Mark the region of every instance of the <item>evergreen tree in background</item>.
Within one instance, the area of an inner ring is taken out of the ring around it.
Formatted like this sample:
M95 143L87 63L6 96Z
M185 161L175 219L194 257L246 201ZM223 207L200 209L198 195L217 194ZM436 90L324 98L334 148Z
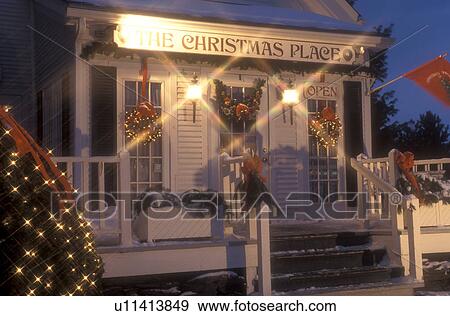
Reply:
M397 132L397 122L391 122L391 119L399 112L396 106L397 100L395 96L395 91L391 90L386 92L382 90L376 92L371 95L372 111L372 131L373 153L374 157L387 156L389 151L394 147L394 139ZM371 72L375 79L376 79L375 84L383 83L386 79L388 74L388 64L386 51L371 56ZM393 28L392 24L387 27L379 26L374 30L379 34L385 36L391 36Z
M92 231L89 225L73 207L56 198L52 201L54 193L49 184L57 184L59 176L49 172L49 176L56 180L47 181L36 165L35 158L29 153L22 155L17 152L18 141L12 137L10 127L0 123L0 295L90 295L99 293L100 279L103 267L100 257L96 254Z
M394 131L394 147L402 151L410 151L414 153L416 159L423 159L442 158L450 156L450 145L449 138L450 134L448 125L443 123L439 116L428 111L424 114L420 115L420 118L416 121L412 120L402 124L395 123Z

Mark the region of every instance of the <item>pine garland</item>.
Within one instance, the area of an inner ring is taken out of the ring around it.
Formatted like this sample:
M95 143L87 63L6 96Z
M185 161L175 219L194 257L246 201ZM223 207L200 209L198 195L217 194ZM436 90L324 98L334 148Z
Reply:
M219 112L226 118L230 120L240 120L249 121L255 120L260 109L260 105L263 92L262 88L266 85L266 80L260 79L255 79L253 87L254 91L251 95L244 96L244 100L240 101L232 98L227 93L228 87L220 80L216 79L214 82L216 89L216 103L219 109Z

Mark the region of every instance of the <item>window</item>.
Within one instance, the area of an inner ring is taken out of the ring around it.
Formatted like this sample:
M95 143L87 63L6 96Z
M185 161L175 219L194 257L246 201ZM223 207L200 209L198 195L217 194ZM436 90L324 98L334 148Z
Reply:
M231 156L239 156L247 152L255 153L257 149L256 130L256 120L249 121L241 120L242 121L235 120L231 120L227 117L221 115L221 121L223 122L220 133L220 150L227 153ZM242 101L247 96L254 93L254 88L234 87L227 86L227 93L233 100Z
M163 168L162 139L161 138L150 144L139 143L128 147L130 154L131 162L131 188L132 192L144 192L149 189L156 191L162 191L163 187ZM137 81L125 81L125 111L132 110L141 100L141 82ZM155 106L159 114L161 114L162 98L162 83L151 82L149 85L150 100ZM127 139L127 146L130 145Z
M337 148L334 146L327 146L327 147L320 145L314 136L309 133L309 173L310 189L312 193L318 194L323 198L327 197L330 194L338 191L338 177ZM336 111L336 101L314 100L308 100L308 115L310 119L319 112L323 110L327 105L331 107Z

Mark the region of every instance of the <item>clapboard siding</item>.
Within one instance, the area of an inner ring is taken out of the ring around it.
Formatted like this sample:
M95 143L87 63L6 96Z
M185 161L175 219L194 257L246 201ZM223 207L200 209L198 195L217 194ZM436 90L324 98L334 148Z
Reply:
M12 92L24 92L31 88L31 39L30 32L26 25L30 23L30 8L27 0L2 0L0 3L0 65L1 69L0 90L2 94L9 94Z
M176 157L177 161L178 169L176 173L176 188L178 192L183 192L190 189L197 188L206 188L208 182L207 153L207 143L205 131L207 127L206 114L199 104L197 105L196 118L196 123L193 122L193 105L189 102L184 102L184 96L189 83L189 75L184 76L177 76L177 92L176 90L178 104L180 105L177 110L177 153Z
M38 90L54 80L59 79L66 73L73 71L75 63L74 49L75 45L75 27L66 25L66 15L65 17L66 6L63 1L53 0L55 1L41 1L35 4L34 8L35 22L35 29L44 35L35 33L35 61L36 85Z
M25 26L31 22L30 8L28 0L0 0L0 104L8 104L13 106L13 113L20 122L32 133L34 133L33 118L31 108L33 104L32 97L32 57L31 35L30 30Z

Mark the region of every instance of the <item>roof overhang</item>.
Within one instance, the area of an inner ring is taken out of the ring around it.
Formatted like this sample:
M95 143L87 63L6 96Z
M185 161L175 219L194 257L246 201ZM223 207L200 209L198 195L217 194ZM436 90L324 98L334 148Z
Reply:
M114 38L119 47L140 50L146 50L200 54L256 58L275 59L289 61L296 61L350 65L360 65L366 62L358 52L365 49L380 50L388 48L392 43L392 39L374 34L358 33L353 34L336 32L313 30L289 29L273 27L245 25L234 23L222 23L184 19L178 19L163 17L159 15L139 15L124 13L111 12L104 10L95 10L68 6L67 13L68 18L84 18L88 24L110 24L117 25ZM229 39L237 44L241 41L261 44L270 46L274 51L278 43L281 48L278 56L269 50L268 54L252 51L250 55L247 48L243 55L241 47L240 53L230 53L222 46L221 50L207 51L206 49L200 50L193 48L186 49L184 38L194 38L205 37L225 42ZM158 32L168 34L170 46L160 46L154 47L156 40L150 40L151 46L146 43ZM134 36L120 36L124 34L130 34ZM120 32L126 28L127 32ZM296 49L295 56L292 52ZM321 58L326 55L327 59ZM137 38L134 34L139 34Z
M354 32L350 33L325 30L313 30L291 29L260 26L245 25L234 23L214 23L206 21L189 20L168 18L163 17L175 27L182 27L188 30L197 30L200 28L216 32L224 32L240 34L240 33L255 34L255 35L262 34L276 38L284 38L293 40L308 41L333 44L362 46L370 48L386 49L392 45L394 40L392 38L378 35L376 33ZM129 14L123 13L109 12L101 10L79 8L69 6L67 9L67 17L86 18L86 21L119 24L123 17ZM160 16L148 14L144 16Z

